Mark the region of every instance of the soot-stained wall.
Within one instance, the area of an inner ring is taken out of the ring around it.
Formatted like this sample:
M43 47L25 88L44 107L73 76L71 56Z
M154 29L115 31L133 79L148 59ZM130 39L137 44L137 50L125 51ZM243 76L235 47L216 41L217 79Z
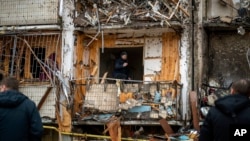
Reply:
M209 62L208 66L209 72L208 76L209 76L210 85L215 85L223 87L228 87L231 83L233 81L242 78L249 78L250 74L250 68L247 59L247 51L249 47L250 49L250 33L248 33L243 36L239 35L236 31L232 32L214 32L210 33L209 40Z

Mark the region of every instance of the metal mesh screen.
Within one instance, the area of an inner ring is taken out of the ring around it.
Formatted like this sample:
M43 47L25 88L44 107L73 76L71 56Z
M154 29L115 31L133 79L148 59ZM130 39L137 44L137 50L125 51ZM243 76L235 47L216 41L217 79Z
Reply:
M30 34L19 36L15 35L11 36L0 36L0 69L3 74L7 76L15 76L24 83L37 82L37 83L50 82L55 82L55 71L59 70L61 46L61 33L47 33L45 34Z
M56 90L54 87L51 92L49 94L44 103L39 111L41 116L42 117L46 117L55 118L55 114L56 96ZM40 86L25 86L20 87L20 91L23 93L36 103L37 106L43 96L48 86L49 85L42 85Z
M57 23L58 19L58 0L0 0L0 10L1 8L0 17L0 25L18 25L37 24L48 24Z

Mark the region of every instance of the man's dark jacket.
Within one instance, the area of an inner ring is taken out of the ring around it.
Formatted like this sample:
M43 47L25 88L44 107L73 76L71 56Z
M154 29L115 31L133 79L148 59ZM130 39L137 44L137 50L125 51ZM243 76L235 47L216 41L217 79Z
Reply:
M128 66L124 67L123 64L128 62L126 61L128 60L122 60L124 59L120 58L116 60L115 63L115 68L113 74L114 77L120 79L128 79L129 75L129 71Z
M37 109L35 103L30 100L24 95L18 91L14 91L10 90L12 91L7 91L0 93L0 141L41 141L41 138L43 130L41 119Z
M201 129L200 137L200 141L229 141L229 136L230 138L229 131L230 125L235 124L242 124L246 125L246 124L250 125L250 102L249 98L243 95L239 94L233 94L235 95L230 95L222 98L216 101L215 103L215 107L211 108L205 120Z

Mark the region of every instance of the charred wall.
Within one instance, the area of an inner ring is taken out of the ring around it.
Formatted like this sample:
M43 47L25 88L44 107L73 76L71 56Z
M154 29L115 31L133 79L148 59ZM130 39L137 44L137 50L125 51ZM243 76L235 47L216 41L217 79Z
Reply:
M249 68L249 64L247 60L248 55L247 54L250 44L250 35L249 33L242 36L236 33L236 31L230 32L222 32L217 31L215 32L211 32L209 35L209 62L208 66L209 70L208 74L210 81L210 83L214 82L216 83L212 85L216 85L224 87L228 87L232 81L242 78L246 78L250 76Z

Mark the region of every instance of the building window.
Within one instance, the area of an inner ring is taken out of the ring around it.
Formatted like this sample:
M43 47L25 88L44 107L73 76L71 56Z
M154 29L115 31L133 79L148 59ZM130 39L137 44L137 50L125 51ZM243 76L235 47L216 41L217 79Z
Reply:
M30 60L30 64L31 62L30 68L32 75L33 78L40 78L44 76L42 76L43 74L43 69L41 65L43 63L40 63L43 62L45 62L45 56L46 50L45 48L37 47L35 48L33 48L34 54L31 54ZM40 61L42 61L40 62L39 61Z

